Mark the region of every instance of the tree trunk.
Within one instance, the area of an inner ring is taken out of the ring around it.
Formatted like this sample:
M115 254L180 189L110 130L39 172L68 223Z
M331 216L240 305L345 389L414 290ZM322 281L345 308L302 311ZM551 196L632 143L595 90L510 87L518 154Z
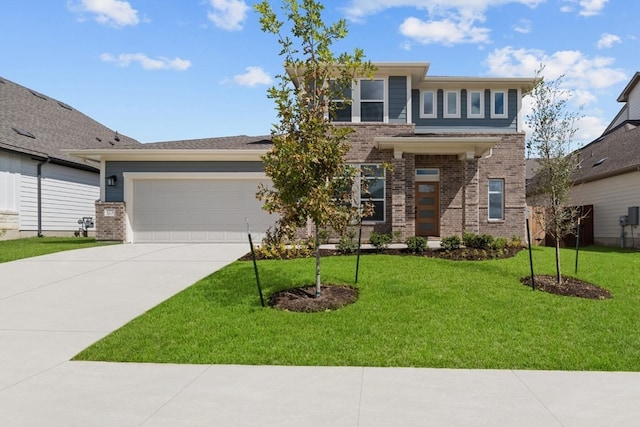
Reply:
M561 274L560 253L560 240L557 236L555 240L556 245L555 249L556 265L556 279L559 286L561 283Z
M318 231L318 226L319 225L315 224L315 239L316 261L316 280L315 284L316 288L315 294L318 298L321 294L321 281L320 258L320 243Z

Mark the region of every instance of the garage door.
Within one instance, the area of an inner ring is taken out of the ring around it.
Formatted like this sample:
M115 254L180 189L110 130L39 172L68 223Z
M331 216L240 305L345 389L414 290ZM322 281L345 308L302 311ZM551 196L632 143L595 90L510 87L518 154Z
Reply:
M134 242L243 242L248 241L245 218L249 220L253 241L260 241L268 227L274 224L277 217L269 214L261 209L262 203L255 198L259 179L134 179L133 184L133 212L131 224Z

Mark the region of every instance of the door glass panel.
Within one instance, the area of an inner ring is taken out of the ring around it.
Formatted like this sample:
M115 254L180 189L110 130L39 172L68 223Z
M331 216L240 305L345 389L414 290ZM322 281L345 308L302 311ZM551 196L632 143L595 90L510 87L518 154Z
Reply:
M420 184L419 187L419 192L424 193L431 193L435 192L435 185L431 184Z
M419 200L419 205L424 206L431 206L435 205L435 198L433 197L420 197Z
M420 230L427 232L433 231L435 228L435 224L433 223L420 223L419 226Z
M435 218L435 210L425 210L423 209L418 212L419 217L422 218Z

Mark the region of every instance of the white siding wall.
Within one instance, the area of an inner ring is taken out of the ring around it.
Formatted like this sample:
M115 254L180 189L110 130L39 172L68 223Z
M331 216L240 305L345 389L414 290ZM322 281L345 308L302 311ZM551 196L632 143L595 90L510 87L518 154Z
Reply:
M42 166L42 231L72 231L77 230L79 226L77 221L84 216L95 217L95 202L99 197L99 174L47 163ZM22 190L20 197L20 230L25 231L36 231L38 226L37 207L37 161L23 161L21 182Z
M9 153L0 152L0 212L9 213L18 213L19 203L20 168L21 162L20 157Z
M640 120L640 84L637 84L634 88L629 95L628 103L627 103L629 110L629 119L634 120Z
M640 171L630 173L580 185L573 188L571 194L571 205L594 205L594 239L596 243L607 244L616 244L619 240L621 229L619 223L619 217L628 213L628 207L635 206L640 206ZM634 234L638 233L640 229L635 226ZM629 226L626 233L630 233Z

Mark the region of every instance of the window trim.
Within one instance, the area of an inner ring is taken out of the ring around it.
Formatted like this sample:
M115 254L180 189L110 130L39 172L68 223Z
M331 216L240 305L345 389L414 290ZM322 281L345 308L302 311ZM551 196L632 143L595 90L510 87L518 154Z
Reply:
M496 119L504 118L508 118L508 90L491 90L491 118ZM496 94L503 94L503 114L496 114Z
M487 203L487 215L488 221L493 222L500 222L505 220L505 178L489 178L488 181L487 192L488 196ZM501 208L500 210L501 214L500 218L492 217L491 214L491 195L500 194L501 198ZM497 181L501 183L502 187L502 192L491 191L491 181Z
M362 180L375 180L382 179L383 183L383 193L382 198L377 198L371 197L370 202L382 202L382 220L362 219L362 224L377 224L386 223L387 220L386 215L387 203L386 199L387 195L386 184L387 186L386 175L386 170L382 164L376 163L361 163L356 165L360 172L360 178L357 182L358 187L356 192L357 200L357 205L361 207L362 201ZM382 177L365 177L363 170L366 167L375 167L382 171Z
M420 114L420 118L433 119L437 118L437 92L432 90L424 90L426 91L421 91L420 96L420 108L419 112ZM433 111L432 113L425 113L424 108L424 96L429 93L432 95L433 99L432 101Z
M484 105L484 90L476 89L472 90L467 90L467 118L472 119L481 119L485 118ZM472 114L472 94L476 93L480 95L480 112L476 114Z
M370 79L366 78L358 79L356 86L358 90L353 90L352 109L352 123L388 123L388 77L375 77ZM382 121L379 122L375 121L370 121L362 122L361 107L362 102L383 102L383 114ZM381 99L363 101L361 98L362 81L382 81L383 85L383 98Z
M443 118L461 118L460 111L461 111L460 104L460 91L445 90L443 94L444 95L443 106ZM456 108L456 113L448 113L449 101L449 94L453 94L451 93L455 94Z

